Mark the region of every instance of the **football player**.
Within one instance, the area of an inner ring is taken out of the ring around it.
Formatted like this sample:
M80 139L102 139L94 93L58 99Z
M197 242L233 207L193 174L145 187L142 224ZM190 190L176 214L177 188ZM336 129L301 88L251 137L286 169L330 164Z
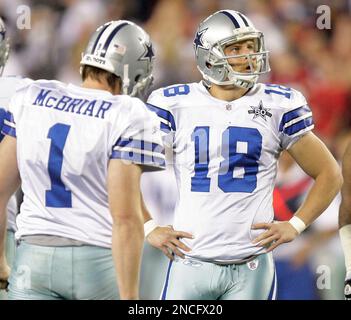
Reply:
M14 235L16 228L15 218L18 211L18 205L16 196L14 194L10 199L7 206L7 220L4 214L0 223L0 228L3 228L2 234L6 236L6 256L2 256L4 266L9 265L0 274L0 289L4 289L7 285L7 280L9 273L14 258L16 245ZM32 80L19 77L0 77L0 131L4 124L6 112L11 97L15 92L15 91L28 84ZM6 34L6 28L2 19L0 17L0 76L1 76L8 58L10 49L9 40ZM5 293L1 291L0 299L6 299ZM0 143L4 137L4 135L0 133ZM6 234L5 230L7 229Z
M9 299L118 299L138 299L139 275L143 235L140 188L140 178L142 171L163 169L165 165L164 152L157 119L136 96L148 87L152 80L152 69L154 55L150 38L143 29L128 20L110 21L99 27L90 39L81 61L81 73L83 82L81 86L46 80L36 81L18 91L11 100L2 132L6 135L0 146L0 215L4 215L5 206L9 197L18 186L21 179L24 198L17 221L16 238L19 242L13 268L9 280Z
M176 248L174 260L170 262L162 295L162 299L267 299L275 297L275 270L271 251L283 243L292 241L325 210L340 189L342 177L337 163L324 144L312 133L313 125L312 113L303 95L294 89L275 84L257 83L259 75L269 72L268 52L265 48L264 36L244 14L230 10L222 10L211 15L200 24L195 36L194 45L197 66L203 77L203 82L174 85L154 91L148 99L148 107L160 116L161 127L167 134L165 141L171 148L174 168L178 185L179 197L175 211L174 228L192 234L193 240L186 237L181 241L188 249ZM277 160L282 150L286 150L315 182L305 201L290 221L273 223L272 197L277 167ZM150 216L146 223L149 242L160 249L164 247L164 229L155 225ZM179 257L179 250L185 259Z
M339 230L340 238L344 254L345 260L346 273L344 291L344 295L346 300L351 300L351 142L346 149L343 157L342 164L342 171L344 180L342 188L341 193L342 198L339 211Z

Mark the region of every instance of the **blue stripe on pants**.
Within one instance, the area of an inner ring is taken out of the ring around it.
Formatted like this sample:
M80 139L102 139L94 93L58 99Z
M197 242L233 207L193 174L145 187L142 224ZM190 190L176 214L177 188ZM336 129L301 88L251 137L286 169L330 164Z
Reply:
M166 296L168 284L170 272L173 261L170 261L167 272L166 279L164 287L162 294L161 300L166 300Z
M274 268L274 275L273 279L272 284L268 298L268 300L276 300L277 284L277 280L276 271Z

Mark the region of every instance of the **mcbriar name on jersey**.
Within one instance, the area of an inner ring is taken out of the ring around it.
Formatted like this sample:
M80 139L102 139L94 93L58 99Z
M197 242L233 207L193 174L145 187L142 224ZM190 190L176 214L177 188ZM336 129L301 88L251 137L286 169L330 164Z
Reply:
M166 306L165 307L159 306L160 307L154 306L142 306L135 304L136 305L128 308L128 314L133 315L146 315L144 314L155 315L157 319L163 311L164 314L181 315L201 315L205 314L212 315L219 315L223 313L223 309L222 305L217 305L211 304L207 305L203 304L193 304L189 305L185 304L172 304L170 307Z
M42 89L38 95L33 102L33 105L56 109L56 110L75 113L99 118L104 120L105 112L109 110L112 104L113 103L103 100L90 100L77 98L73 98L65 95L59 96L55 96L51 94L51 90Z

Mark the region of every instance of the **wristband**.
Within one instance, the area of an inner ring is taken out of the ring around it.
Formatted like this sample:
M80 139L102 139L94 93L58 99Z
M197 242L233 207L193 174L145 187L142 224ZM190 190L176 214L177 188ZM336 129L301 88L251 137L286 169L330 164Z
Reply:
M153 219L148 220L145 224L144 222L144 233L146 239L148 235L157 227L158 227L158 226Z
M305 230L307 226L306 225L299 217L295 216L293 216L288 222L294 227L299 234Z
M348 277L349 276L351 276L351 224L348 224L339 229L339 232L341 243L343 250L345 258L345 265Z

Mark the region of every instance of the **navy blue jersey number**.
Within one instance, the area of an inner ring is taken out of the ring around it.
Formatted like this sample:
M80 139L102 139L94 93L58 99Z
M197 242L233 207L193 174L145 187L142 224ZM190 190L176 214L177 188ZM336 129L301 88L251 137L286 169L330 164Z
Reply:
M273 94L282 95L289 99L291 98L291 88L286 87L284 86L273 84L266 84L266 87L269 87L263 91L267 94Z
M48 165L48 171L51 183L51 189L46 191L46 207L63 208L72 208L72 195L70 190L66 190L65 186L61 179L62 166L63 162L63 150L65 146L67 137L71 126L59 123L58 123L51 127L48 133L48 137L51 141Z
M257 185L258 162L261 155L262 145L262 137L258 130L254 128L237 127L231 126L222 133L221 154L224 160L220 164L218 176L218 187L226 193L237 192L251 193L256 189ZM210 128L206 126L195 128L192 135L192 139L195 145L195 166L194 168L195 174L191 179L191 191L196 192L209 192L211 179L208 177L209 165L209 144Z
M172 97L178 95L187 95L190 91L190 90L189 86L185 84L186 85L182 85L174 86L164 89L164 91L163 92L165 97Z

